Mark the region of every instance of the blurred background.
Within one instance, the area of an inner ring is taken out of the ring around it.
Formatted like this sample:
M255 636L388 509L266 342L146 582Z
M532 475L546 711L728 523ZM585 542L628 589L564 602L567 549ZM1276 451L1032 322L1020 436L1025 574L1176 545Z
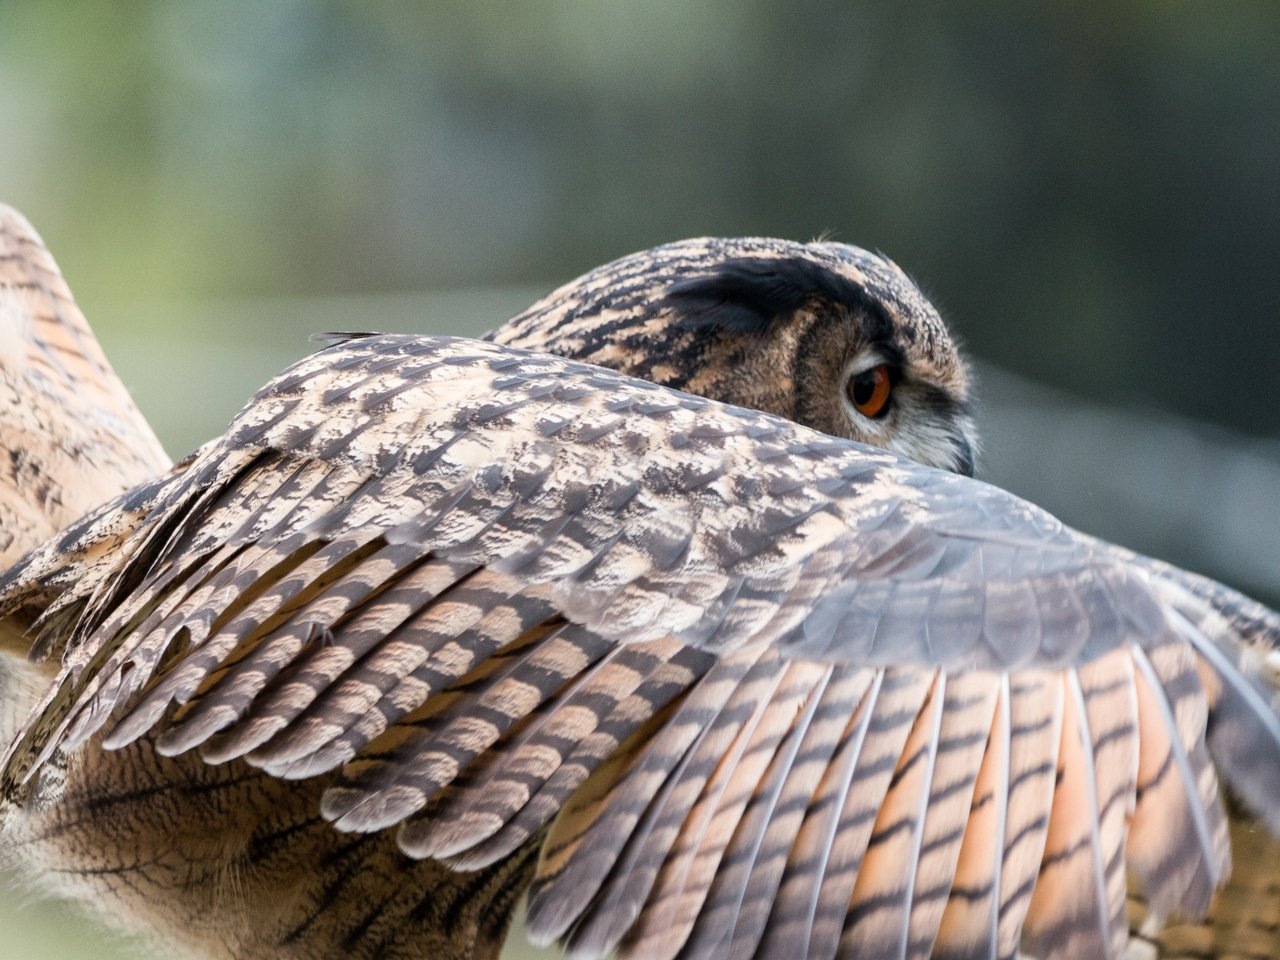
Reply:
M311 349L309 333L342 328L478 334L587 268L636 249L696 234L828 235L886 252L920 280L977 358L986 441L982 475L1041 503L1075 525L1224 579L1276 603L1280 589L1280 5L1268 2L911 2L536 0L482 4L461 0L2 1L0 5L0 199L21 208L43 233L107 350L174 457L219 431L245 398L277 369ZM0 957L163 957L164 951L111 941L56 906L32 905L10 889L0 893Z

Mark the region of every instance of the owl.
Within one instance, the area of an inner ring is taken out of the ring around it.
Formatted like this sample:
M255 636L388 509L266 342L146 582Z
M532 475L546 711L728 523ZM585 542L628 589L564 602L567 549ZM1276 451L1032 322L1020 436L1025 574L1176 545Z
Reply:
M31 643L30 710L13 731L0 776L9 834L36 870L201 954L240 957L475 957L495 955L521 895L530 936L583 957L1123 957L1130 943L1129 884L1152 918L1203 915L1228 874L1231 848L1220 780L1266 825L1280 825L1280 724L1264 671L1280 636L1278 615L1221 585L1072 530L1032 504L972 478L976 443L967 370L938 314L894 263L846 244L702 239L664 246L611 263L565 286L481 340L343 333L263 387L220 436L168 470L132 463L109 496L16 562L0 583L8 649ZM15 341L37 353L46 330L78 318L55 296L29 305ZM0 374L19 397L29 368L6 360ZM127 413L107 366L93 376ZM7 242L28 231L10 215Z

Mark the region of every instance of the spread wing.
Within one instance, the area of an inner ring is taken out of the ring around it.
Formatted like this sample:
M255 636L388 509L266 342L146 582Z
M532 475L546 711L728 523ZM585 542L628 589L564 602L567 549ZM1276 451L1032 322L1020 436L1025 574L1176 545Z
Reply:
M0 427L4 428L0 442L9 455L0 476L0 568L8 567L24 552L116 493L167 468L169 463L156 438L112 370L73 299L53 259L30 224L18 212L0 204Z
M7 755L2 789L14 798L52 756L103 729L108 748L154 731L164 753L199 749L212 763L240 756L283 778L343 770L322 811L343 830L396 827L406 852L473 868L542 842L527 922L535 939L566 938L577 954L792 957L801 943L811 956L1011 957L1020 945L1044 957L1117 956L1124 945L1126 865L1156 912L1202 913L1227 868L1227 842L1213 762L1275 822L1280 783L1280 724L1242 651L1275 647L1276 616L1220 587L1087 538L1005 492L747 410L727 407L581 364L472 341L384 336L343 342L285 371L180 472L90 516L26 559L0 585L0 616L36 593L56 596L45 616L46 645L63 651L62 677ZM142 517L103 561L99 544L117 512Z

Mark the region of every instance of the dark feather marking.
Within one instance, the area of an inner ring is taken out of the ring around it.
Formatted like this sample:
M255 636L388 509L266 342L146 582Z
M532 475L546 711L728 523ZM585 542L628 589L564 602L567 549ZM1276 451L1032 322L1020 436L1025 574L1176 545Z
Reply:
M480 865L499 856L506 856L520 843L540 830L553 818L573 792L615 752L626 753L626 745L658 717L673 709L679 698L717 662L706 652L683 646L668 661L657 664L631 693L616 702L597 724L596 729L564 756L558 768L532 791L522 807L490 838L468 851L467 863ZM625 708L627 703L646 705L638 716Z
M667 289L666 299L681 311L676 323L682 328L697 332L723 330L735 333L761 335L767 332L774 320L792 313L816 301L866 312L881 335L871 339L885 339L893 324L882 303L863 286L812 260L800 257L772 258L745 257L725 261L708 274L676 282Z

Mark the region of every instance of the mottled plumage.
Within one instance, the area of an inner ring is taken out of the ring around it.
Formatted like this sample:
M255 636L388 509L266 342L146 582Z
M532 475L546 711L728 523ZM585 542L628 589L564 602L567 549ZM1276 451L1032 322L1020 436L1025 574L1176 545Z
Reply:
M972 473L974 436L970 407L968 372L941 318L908 277L892 262L845 244L795 242L758 238L702 238L665 245L613 261L560 288L489 335L496 342L560 355L610 368L672 388L782 416L826 433L882 447L923 463ZM845 389L850 373L876 363L888 363L895 379L892 403L883 416L869 419L851 411Z
M42 787L4 817L0 862L16 868L42 891L75 898L112 926L162 938L164 956L306 959L340 954L351 959L496 958L517 899L530 879L534 847L480 873L459 875L439 862L406 860L389 833L355 836L339 833L317 813L327 779L285 783L238 762L211 767L194 754L171 759L157 755L150 740L119 750L84 749L61 757L42 774ZM104 357L39 237L19 214L0 205L0 435L11 471L0 475L0 539L7 564L89 508L166 469L169 462ZM48 599L33 597L33 605L0 621L0 738L6 744L59 667L56 656L32 662L24 656L32 638L23 631ZM125 510L112 519L120 531L131 528L139 517Z
M239 824L238 841L297 882L313 852L324 889L279 898L278 955L414 955L485 955L499 943L513 898L533 872L527 924L535 939L564 938L577 955L673 956L1012 957L1020 945L1044 957L1119 957L1127 939L1126 866L1156 912L1203 913L1230 860L1215 767L1273 826L1280 818L1280 727L1258 664L1280 636L1280 618L1225 588L1070 530L1025 501L960 475L973 464L965 373L941 321L895 266L852 247L760 241L689 241L619 261L554 294L483 343L435 337L346 336L269 383L221 436L170 473L136 487L29 554L0 583L0 615L42 607L39 648L61 658L61 674L6 756L0 788L18 819L44 817L81 756L132 757L148 783L186 781L163 802L201 827ZM889 370L892 404L864 417L851 380L878 365ZM211 811L199 783L243 777L247 808ZM269 929L228 941L230 955L270 956ZM520 343L615 366L624 373L507 346ZM244 858L245 883L267 889L257 857ZM674 391L672 385L765 409L766 413ZM421 861L389 866L392 835L402 850Z
M8 567L26 550L123 489L166 469L170 465L157 440L111 369L47 250L25 219L8 208L0 207L0 398L7 455L0 479L0 567Z
M167 468L170 464L151 430L115 376L40 238L19 213L0 205L0 446L0 569L8 568L25 552L103 501ZM36 664L27 661L28 640L23 634L27 616L0 621L0 742L7 743L39 691L56 672L56 662Z

